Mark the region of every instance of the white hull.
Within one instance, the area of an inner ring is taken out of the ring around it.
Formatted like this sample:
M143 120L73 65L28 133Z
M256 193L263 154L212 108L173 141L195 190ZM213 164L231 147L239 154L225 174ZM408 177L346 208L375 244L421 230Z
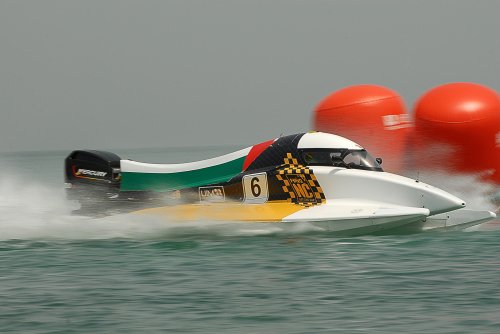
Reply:
M363 234L368 234L380 232L402 227L416 223L421 222L422 217L405 218L399 217L401 218L383 219L372 220L374 219L345 220L315 221L310 222L313 226L319 227L327 231L347 233L350 235Z
M445 230L460 230L490 221L496 218L496 214L489 211L479 211L473 210L461 209L456 211L446 213L438 215L431 216L427 218L422 227L422 231Z
M429 214L429 210L424 208L419 208L395 206L380 207L378 203L363 201L349 201L337 200L335 205L326 205L315 207L300 211L285 218L283 221L288 222L307 222L328 231L337 232L349 232L355 234L360 234L373 233L403 226L422 222Z

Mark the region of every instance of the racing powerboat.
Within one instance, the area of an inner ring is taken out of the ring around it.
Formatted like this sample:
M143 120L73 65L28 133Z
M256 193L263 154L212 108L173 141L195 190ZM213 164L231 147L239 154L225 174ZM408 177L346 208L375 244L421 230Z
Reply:
M310 132L279 137L226 155L196 162L169 164L154 164L122 159L114 153L91 150L75 150L65 159L65 178L68 197L80 201L82 212L98 215L125 212L141 215L165 216L171 221L212 221L282 223L306 222L331 231L348 231L358 233L370 233L407 226L425 228L425 223L441 214L433 221L442 227L447 227L447 213L465 207L464 201L445 191L419 181L383 171L380 158L374 158L359 144L340 136L319 132ZM488 213L479 219L468 219L467 224L492 219L494 214Z

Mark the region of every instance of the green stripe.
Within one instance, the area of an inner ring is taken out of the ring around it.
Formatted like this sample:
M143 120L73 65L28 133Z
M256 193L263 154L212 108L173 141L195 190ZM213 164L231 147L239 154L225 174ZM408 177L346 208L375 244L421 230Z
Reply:
M189 171L173 173L150 173L128 172L122 172L121 191L169 191L194 187L229 181L233 177L241 173L244 161L246 157L242 157L226 163L205 168Z

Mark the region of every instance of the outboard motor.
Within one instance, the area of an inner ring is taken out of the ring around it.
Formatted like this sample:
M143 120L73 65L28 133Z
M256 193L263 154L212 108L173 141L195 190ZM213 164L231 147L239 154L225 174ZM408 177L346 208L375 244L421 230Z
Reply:
M113 153L103 151L87 150L75 150L65 160L65 174L66 192L68 199L79 201L83 209L90 207L94 210L100 206L107 206L108 202L113 200L119 197L120 187L120 157Z

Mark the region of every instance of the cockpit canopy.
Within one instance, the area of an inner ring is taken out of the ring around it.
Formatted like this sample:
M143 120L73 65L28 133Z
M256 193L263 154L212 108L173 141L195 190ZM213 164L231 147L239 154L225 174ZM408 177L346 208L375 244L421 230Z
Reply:
M373 158L365 149L301 149L301 155L307 166L331 166L355 169L369 170L374 171L383 171L381 164L381 160Z
M249 156L254 157L245 170L256 170L271 167L280 166L284 163L290 163L290 157L295 158L296 162L303 165L316 166L337 166L345 168L350 168L374 171L383 171L380 165L382 160L373 158L362 146L346 138L334 134L319 132L309 132L279 137L273 141L262 143L265 144L262 152L256 153L256 148L263 144L255 145L250 152Z

